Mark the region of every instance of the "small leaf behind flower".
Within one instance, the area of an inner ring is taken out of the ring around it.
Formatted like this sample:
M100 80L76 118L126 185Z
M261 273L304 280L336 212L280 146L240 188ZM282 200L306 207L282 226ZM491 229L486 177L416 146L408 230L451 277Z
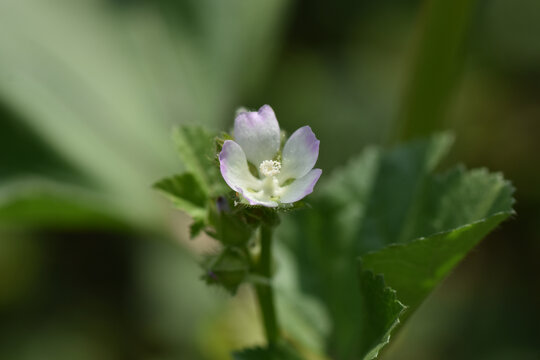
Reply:
M190 226L189 233L190 231L190 238L192 239L198 236L204 229L206 225L205 221L202 219L198 219L200 220L195 220Z
M184 174L176 175L172 177L162 179L154 184L153 187L159 190L172 200L176 207L184 211L191 216L197 221L205 218L207 213L206 206L208 199L207 193L192 173L185 173Z
M183 164L188 172L192 173L195 178L199 181L203 189L208 193L214 195L221 193L223 189L223 181L216 162L215 139L216 135L205 128L200 126L183 126L174 128L173 137Z

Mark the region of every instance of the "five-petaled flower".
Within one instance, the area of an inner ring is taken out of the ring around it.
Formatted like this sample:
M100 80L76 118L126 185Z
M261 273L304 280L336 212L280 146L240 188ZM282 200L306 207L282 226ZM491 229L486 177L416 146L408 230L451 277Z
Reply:
M316 137L309 126L301 127L291 135L280 153L281 141L280 128L273 110L270 106L264 105L256 112L242 112L237 115L234 126L234 140L226 140L219 155L221 173L227 184L251 205L260 205L268 207L277 207L281 204L288 204L296 202L311 193L321 174L322 169L313 169L318 157L320 141ZM251 163L254 167L257 177L249 169Z

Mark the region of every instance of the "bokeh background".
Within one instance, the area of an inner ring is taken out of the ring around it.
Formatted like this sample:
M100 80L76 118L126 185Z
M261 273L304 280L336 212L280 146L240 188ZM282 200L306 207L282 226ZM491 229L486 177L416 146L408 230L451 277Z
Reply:
M149 187L154 180L182 170L169 134L173 124L200 123L217 130L230 128L236 107L272 104L283 128L290 131L309 123L322 142L319 166L329 173L370 144L389 146L399 141L451 129L457 139L447 166L458 162L501 172L516 185L516 216L488 237L435 292L386 349L384 359L540 359L540 167L540 2L536 0L389 0L385 1L255 0L0 0L0 358L11 360L56 359L227 359L231 347L262 341L249 293L232 300L226 294L202 285L196 255L209 246L204 239L186 241L188 221Z

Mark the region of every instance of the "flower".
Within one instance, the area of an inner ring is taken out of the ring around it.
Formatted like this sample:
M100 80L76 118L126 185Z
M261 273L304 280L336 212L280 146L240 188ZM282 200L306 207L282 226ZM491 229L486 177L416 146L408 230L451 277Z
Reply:
M281 204L288 204L296 202L311 193L321 174L322 169L313 169L319 154L319 141L309 126L301 127L292 134L280 152L281 138L280 128L273 110L269 105L264 105L256 112L242 112L237 115L234 126L234 140L226 140L219 155L221 173L226 183L251 205L260 205L268 207L277 207ZM251 172L249 166L253 164Z

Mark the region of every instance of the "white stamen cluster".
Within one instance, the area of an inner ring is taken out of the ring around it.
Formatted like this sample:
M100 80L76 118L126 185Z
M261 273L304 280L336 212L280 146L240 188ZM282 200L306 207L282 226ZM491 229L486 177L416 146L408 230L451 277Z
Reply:
M261 174L267 177L272 177L280 173L281 165L282 164L278 161L272 160L265 160L260 164L259 169Z

